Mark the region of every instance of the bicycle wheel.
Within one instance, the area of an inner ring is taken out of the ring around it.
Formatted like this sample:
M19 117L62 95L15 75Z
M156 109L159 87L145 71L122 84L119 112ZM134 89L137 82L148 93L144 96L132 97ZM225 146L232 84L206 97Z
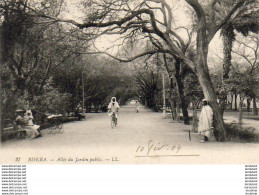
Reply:
M57 128L55 124L54 126L50 127L50 129L49 133L52 134L50 133L55 134L55 131Z
M116 127L117 125L117 123L118 121L116 117L114 117L115 125Z
M111 121L111 128L113 129L115 127L115 123L114 116L112 116Z

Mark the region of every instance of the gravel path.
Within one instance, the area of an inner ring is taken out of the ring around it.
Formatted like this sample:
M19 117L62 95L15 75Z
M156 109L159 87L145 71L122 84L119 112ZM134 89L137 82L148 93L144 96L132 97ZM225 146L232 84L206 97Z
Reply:
M118 125L115 129L111 129L110 118L106 113L91 113L87 115L87 119L83 121L75 121L70 123L64 124L64 133L60 134L48 134L47 130L43 130L41 138L29 140L13 140L2 143L0 152L1 158L0 163L13 162L16 157L21 157L22 162L27 163L36 163L27 159L30 157L42 157L47 161L41 163L75 163L66 161L70 157L73 159L82 159L76 163L87 163L83 159L95 159L96 161L92 160L92 163L179 163L184 164L197 163L201 164L206 163L244 163L249 164L253 163L258 164L259 162L258 154L259 144L251 143L223 143L212 141L204 144L200 143L200 136L195 133L191 133L191 142L189 139L189 131L192 126L179 123L172 123L170 119L163 119L161 113L154 113L142 107L139 113L135 113L134 107L130 105L124 107L120 109ZM112 162L117 157L118 161Z

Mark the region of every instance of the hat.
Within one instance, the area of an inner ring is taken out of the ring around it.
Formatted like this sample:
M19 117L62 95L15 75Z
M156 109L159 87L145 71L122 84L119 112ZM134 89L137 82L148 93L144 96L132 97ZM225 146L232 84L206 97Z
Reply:
M18 113L25 112L24 110L18 109L14 112Z
M31 116L32 114L31 110L27 110L26 113L26 115L30 114Z

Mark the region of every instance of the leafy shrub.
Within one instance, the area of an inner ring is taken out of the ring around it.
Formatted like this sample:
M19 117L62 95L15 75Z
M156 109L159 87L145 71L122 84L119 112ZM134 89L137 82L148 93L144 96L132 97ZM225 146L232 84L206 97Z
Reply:
M236 124L230 123L232 124L225 124L227 136L229 140L236 141L257 142L259 142L259 134L257 133L255 128L251 127L241 127L237 124Z
M73 95L66 93L61 93L56 89L52 87L49 87L46 91L45 89L45 93L40 96L35 96L31 106L32 106L32 109L42 113L52 113L63 114L68 112L69 111L71 96Z

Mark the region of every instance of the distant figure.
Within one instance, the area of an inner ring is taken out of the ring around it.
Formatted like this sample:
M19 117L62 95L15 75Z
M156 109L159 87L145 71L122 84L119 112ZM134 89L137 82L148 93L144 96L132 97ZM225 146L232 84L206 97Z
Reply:
M139 103L137 99L135 103L136 108L134 109L136 109L136 113L140 112L139 111Z
M29 109L27 112L26 110L26 113L24 117L24 120L26 124L24 127L25 131L26 129L27 137L30 138L36 138L41 136L39 132L38 131L38 130L40 126L38 125L34 125L33 122L33 118L32 113Z
M119 102L117 102L115 97L112 97L111 101L108 106L108 111L110 114L108 115L112 116L113 112L114 114L115 112L116 122L118 118L118 111L120 107L118 103Z
M198 133L202 135L201 143L204 143L209 140L208 139L210 136L212 126L213 118L213 112L212 108L208 105L208 100L204 99L202 100L203 106L203 107L200 114L199 120Z

